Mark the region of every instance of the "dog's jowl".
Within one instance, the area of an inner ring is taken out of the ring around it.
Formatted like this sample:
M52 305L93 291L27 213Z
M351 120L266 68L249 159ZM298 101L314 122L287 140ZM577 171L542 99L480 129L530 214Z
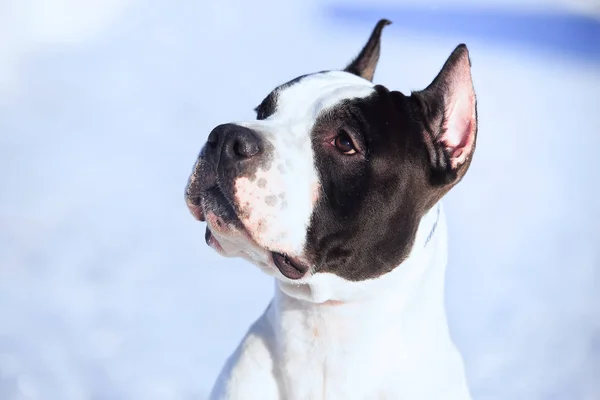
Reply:
M446 224L440 199L465 175L475 150L477 127L476 99L471 79L469 54L465 45L458 45L427 89L406 94L372 83L380 51L380 36L388 20L379 21L361 52L344 70L323 71L298 77L272 90L256 108L257 120L223 124L213 129L195 164L186 192L186 201L195 218L207 222L205 241L223 256L245 258L276 279L274 298L224 365L211 394L213 399L341 399L364 399L449 400L470 398L462 360L449 335L444 306L444 278L447 255Z

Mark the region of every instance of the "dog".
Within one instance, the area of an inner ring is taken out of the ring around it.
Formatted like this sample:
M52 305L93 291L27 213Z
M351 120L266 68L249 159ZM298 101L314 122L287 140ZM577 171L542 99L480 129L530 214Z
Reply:
M471 60L465 44L456 47L428 88L405 95L372 82L379 57L382 31L391 21L379 20L358 56L343 70L331 70L300 76L274 89L256 108L257 120L218 125L210 133L196 161L186 187L186 204L196 219L207 222L205 238L208 245L225 257L244 257L275 279L274 297L224 365L211 393L211 399L291 400L338 399L462 400L470 397L463 360L449 334L444 303L444 283L447 260L447 232L441 198L462 179L471 164L477 137L477 103L471 76Z

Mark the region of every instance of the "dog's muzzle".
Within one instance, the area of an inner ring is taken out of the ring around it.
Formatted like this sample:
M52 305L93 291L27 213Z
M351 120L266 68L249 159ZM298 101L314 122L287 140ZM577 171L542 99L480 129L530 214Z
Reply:
M206 143L201 152L188 183L186 194L186 202L193 216L200 221L204 221L206 212L212 211L223 217L231 217L235 215L222 215L225 211L229 211L224 214L235 214L232 209L233 204L233 194L232 185L235 178L241 175L252 167L253 161L260 157L264 150L263 141L259 134L248 128L233 124L222 124L213 129L209 135ZM216 209L205 210L207 207Z
M223 238L230 235L241 236L258 246L255 242L238 217L234 195L233 182L240 176L251 175L258 165L265 160L265 143L260 134L248 128L233 124L225 124L216 127L209 135L207 141L200 154L188 183L186 194L186 203L193 216L200 221L206 221L208 225L205 237L206 243L218 250L222 249L215 237L219 235ZM292 280L296 280L305 276L309 268L298 261L284 254L274 251L269 251L271 255L271 262L283 275Z

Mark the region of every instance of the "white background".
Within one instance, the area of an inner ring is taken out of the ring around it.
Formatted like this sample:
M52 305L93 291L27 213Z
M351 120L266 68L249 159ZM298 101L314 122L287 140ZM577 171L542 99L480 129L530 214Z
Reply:
M221 366L251 322L264 310L272 291L272 282L246 262L220 258L204 244L204 226L189 216L182 194L196 156L211 128L222 122L254 118L252 110L274 86L306 72L343 67L358 51L370 32L370 26L353 27L325 19L319 9L323 3L226 0L211 3L196 1L0 1L0 303L0 399L203 399ZM447 196L446 207L450 228L450 262L448 274L448 308L452 333L465 357L470 383L476 399L521 400L596 400L600 398L600 146L600 65L518 47L510 48L472 39L469 44L479 105L480 130L476 156L466 179ZM418 35L393 25L386 29L376 81L405 92L426 86L462 37ZM558 2L533 1L522 7L557 7Z

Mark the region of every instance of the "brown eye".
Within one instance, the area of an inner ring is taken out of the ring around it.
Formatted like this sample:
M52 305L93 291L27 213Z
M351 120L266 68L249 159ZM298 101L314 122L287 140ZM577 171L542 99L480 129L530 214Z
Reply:
M344 154L349 155L355 154L357 152L351 139L347 132L341 130L338 135L335 139L333 145L340 151Z

